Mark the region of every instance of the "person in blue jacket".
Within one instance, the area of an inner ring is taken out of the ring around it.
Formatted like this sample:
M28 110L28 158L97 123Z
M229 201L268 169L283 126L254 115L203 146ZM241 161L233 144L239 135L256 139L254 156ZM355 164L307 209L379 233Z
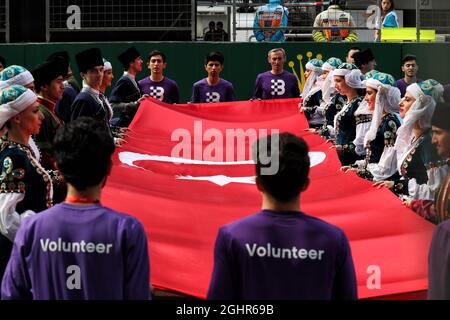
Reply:
M269 4L259 7L258 8L255 14L254 25L254 33L256 40L260 42L265 41L272 41L283 42L285 39L284 34L286 30L281 29L287 26L288 22L288 9L282 5L283 0L270 0ZM262 29L260 28L276 28L274 29Z
M394 9L395 8L394 1L395 0L382 0L381 4L382 14L381 18L382 22L382 27L385 28L398 28L399 26L398 18L396 13Z

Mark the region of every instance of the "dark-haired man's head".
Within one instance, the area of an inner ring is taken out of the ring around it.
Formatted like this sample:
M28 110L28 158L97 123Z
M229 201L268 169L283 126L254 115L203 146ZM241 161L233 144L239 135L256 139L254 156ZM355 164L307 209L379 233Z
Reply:
M279 203L287 203L296 200L301 192L305 190L309 184L309 177L310 161L308 153L308 147L305 141L301 138L289 133L282 133L260 138L255 144L253 150L253 155L256 166L256 182L259 190L265 195Z
M374 54L373 53L370 48L367 48L367 49L354 53L352 57L353 57L355 63L354 64L360 69L363 74L365 74L370 71L376 69L377 65Z
M417 59L416 56L412 55L407 55L402 59L401 66L402 71L404 74L406 79L407 78L412 78L416 77L419 67L417 63Z
M73 78L73 73L70 64L70 57L68 52L66 51L57 51L59 52L54 52L47 57L46 61L56 60L62 61L59 63L66 65L67 67L67 72L63 75L65 79L69 79Z
M214 21L210 21L208 25L208 26L210 30L210 31L214 31L215 29L216 24L215 23Z
M66 182L77 190L82 192L89 188L103 185L110 172L112 164L111 157L115 148L113 139L110 135L106 127L93 118L85 117L80 117L58 130L54 140L54 158L58 167Z
M214 61L219 62L222 66L224 63L224 56L221 52L215 51L207 54L205 58L205 65L207 65L209 61Z
M224 58L223 54L220 52L211 52L206 55L205 60L205 69L208 74L209 79L210 78L216 78L220 77L220 74L223 70Z
M166 58L165 54L158 50L154 50L148 54L147 66L149 70L151 75L155 80L159 80L162 79L164 69L166 68Z
M346 63L349 63L354 64L355 62L353 56L354 53L361 51L361 49L362 48L354 46L356 47L351 47L348 52L346 58Z
M435 144L437 151L439 155L445 158L450 159L450 103L439 102L436 106L435 110L432 117L432 130L433 134L432 139L432 143Z

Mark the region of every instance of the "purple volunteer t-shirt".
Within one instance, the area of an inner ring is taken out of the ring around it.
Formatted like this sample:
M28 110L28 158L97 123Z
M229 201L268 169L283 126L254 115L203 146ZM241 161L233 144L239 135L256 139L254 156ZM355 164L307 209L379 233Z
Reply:
M343 231L337 227L318 219L300 212L280 212L269 210L263 210L255 214L224 226L219 231L216 241L214 255L214 267L207 299L248 299L357 299L356 277L349 244Z
M256 79L254 93L252 98L267 99L298 98L300 95L297 78L291 73L284 71L280 74L276 75L271 72L272 71L268 71L258 75Z
M224 79L220 78L219 83L213 86L209 85L206 78L194 83L192 90L191 103L201 103L222 102L235 101L235 95L233 85L228 81Z
M405 83L407 82L403 79L405 78L402 78L398 80L397 79L396 84L401 93L401 97L405 97L404 96L406 92L406 88L411 84ZM424 81L420 79L417 79L417 83L420 83Z
M2 299L33 299L38 300L59 299L150 299L149 280L149 260L146 235L142 225L134 217L116 212L99 204L87 206L79 206L65 203L61 203L32 217L25 219L17 232L11 257L2 282L1 295Z
M179 89L177 84L175 81L165 77L159 82L152 81L149 76L139 81L138 85L142 95L147 94L152 97L161 101L168 103L179 103Z

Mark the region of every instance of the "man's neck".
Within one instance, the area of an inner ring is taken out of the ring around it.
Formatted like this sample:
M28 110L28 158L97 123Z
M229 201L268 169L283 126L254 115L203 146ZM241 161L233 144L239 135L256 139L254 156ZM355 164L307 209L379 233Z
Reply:
M409 84L415 83L417 82L417 78L416 76L410 77L405 75L405 77L403 78L406 83Z
M263 193L262 198L262 205L261 209L263 210L284 211L300 211L300 197L298 197L291 201L284 203L277 201L268 195Z
M135 78L137 73L135 69L131 68L126 71L127 73L128 74L134 78Z
M54 104L56 104L57 101L56 101L47 95L46 94L42 94L42 92L37 95L44 99Z
M100 86L99 91L103 94L105 94L106 90L106 85L104 86Z
M164 78L163 74L161 73L152 73L150 76L150 80L156 82L161 82Z
M217 85L219 83L220 79L220 77L212 77L208 76L207 79L208 84L211 86Z
M86 190L80 191L70 184L67 184L67 197L84 198L92 199L98 201L100 201L101 195L101 185L99 185L87 188ZM72 204L79 205L92 205L92 201L91 203L85 203L79 202L81 203L74 203Z
M272 69L271 72L273 75L278 75L282 73L283 73L284 70L282 68L280 71L276 71Z

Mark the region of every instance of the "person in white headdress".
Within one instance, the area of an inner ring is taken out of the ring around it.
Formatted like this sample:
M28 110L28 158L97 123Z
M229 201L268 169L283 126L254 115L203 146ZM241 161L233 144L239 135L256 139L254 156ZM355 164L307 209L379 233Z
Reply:
M372 119L367 129L360 130L363 134L357 136L354 142L356 146L365 147L365 159L356 161L354 165L341 168L345 171L351 169L366 179L372 179L372 176L367 167L377 166L382 154L385 149L393 148L396 138L397 131L400 126L400 121L398 120L397 113L399 111L400 93L399 89L395 87L395 80L391 75L379 72L370 75L364 82L366 86L365 104L367 111L371 113Z
M30 89L35 92L34 78L30 71L23 67L18 65L12 65L0 71L0 88L3 88L14 85L20 85L26 88ZM40 152L35 142L31 136L30 138L29 144L36 156L38 161L40 161ZM2 136L0 133L0 142L2 139L7 140L6 136Z
M323 79L322 84L322 100L320 105L315 111L323 115L323 123L321 128L310 129L312 130L326 139L334 139L334 117L342 108L345 105L346 97L338 93L335 87L333 77L333 71L343 63L339 58L331 57L322 66L322 74L320 77Z
M365 91L365 87L362 82L363 77L360 71L355 65L344 63L335 70L333 72L333 77L336 89L342 95L346 96L346 103L343 107L342 110L337 113L334 119L335 137L336 135L335 144L342 166L353 164L354 162L362 157L357 155L355 151L355 146L353 142L356 136L356 118L355 113L358 109L363 99Z
M436 148L432 143L431 120L437 102L442 100L443 86L434 80L430 79L418 84L412 84L408 86L404 97L400 103L400 115L404 120L400 128L397 133L397 138L394 146L395 154L395 161L392 161L383 169L388 170L387 174L391 173L391 176L397 170L399 177L384 181L380 181L374 184L377 188L384 186L392 190L404 199L412 198L417 199L432 200L441 183L449 171L445 160L438 155Z
M39 108L36 94L31 90L19 85L13 85L0 90L0 130L7 133L7 139L0 144L0 280L2 277L12 249L13 240L22 220L31 215L52 206L53 189L50 175L40 164L33 150L29 144L31 135L39 132L41 123L44 117Z
M311 127L318 127L323 125L323 114L316 112L321 103L322 99L322 87L323 79L321 78L323 61L318 59L312 59L306 64L305 69L306 69L305 74L306 82L304 86L303 90L301 94L302 101L300 104L300 108L301 112L304 112L310 126Z

